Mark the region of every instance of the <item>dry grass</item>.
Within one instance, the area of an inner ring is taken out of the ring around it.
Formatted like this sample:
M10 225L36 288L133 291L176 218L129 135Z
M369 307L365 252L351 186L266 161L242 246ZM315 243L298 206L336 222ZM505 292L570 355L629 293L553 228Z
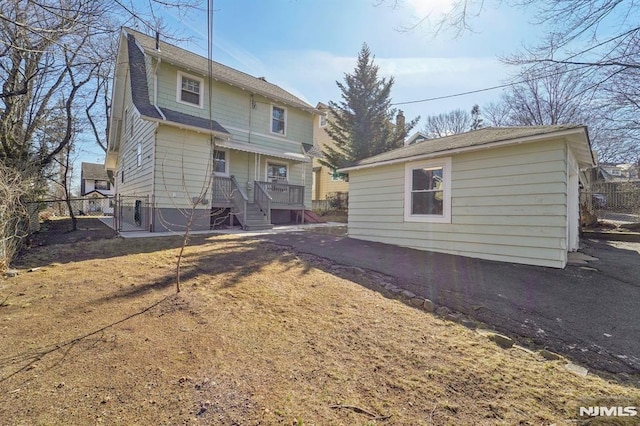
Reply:
M108 240L39 247L22 258L20 269L41 268L0 282L0 301L9 296L0 310L2 352L0 356L0 416L3 424L268 424L342 425L501 424L563 424L574 415L579 399L626 395L638 399L640 391L590 376L583 378L566 371L560 361L546 363L518 349L505 351L474 332L442 320L328 272L321 260L295 254L271 245L230 236L196 240L186 251L183 292L175 296L172 284L178 239Z

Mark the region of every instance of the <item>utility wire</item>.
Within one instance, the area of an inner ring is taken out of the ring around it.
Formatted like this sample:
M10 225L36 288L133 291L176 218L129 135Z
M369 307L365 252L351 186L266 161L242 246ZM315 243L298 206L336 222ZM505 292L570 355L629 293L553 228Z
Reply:
M401 102L392 103L391 105L394 106L420 103L457 97L499 89L538 80L563 74L567 72L579 70L591 67L593 65L586 64L564 71L559 71L552 73L538 76L534 78L529 78L486 88L463 92L435 97ZM617 35L569 56L564 59L564 61L572 59L618 39L628 36L633 33L639 31L640 27L635 27L621 34ZM619 58L624 58L624 55Z

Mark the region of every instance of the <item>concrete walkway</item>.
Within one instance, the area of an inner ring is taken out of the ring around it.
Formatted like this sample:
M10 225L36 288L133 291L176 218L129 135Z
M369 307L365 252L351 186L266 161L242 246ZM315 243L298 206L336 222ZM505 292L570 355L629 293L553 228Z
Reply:
M196 231L191 231L190 235L209 235L232 234L236 234L244 236L257 236L290 232L297 232L309 230L314 228L331 227L342 225L346 226L346 224L334 222L326 222L328 223L307 224L274 226L271 230L251 231L244 231L240 226L231 227L224 229ZM179 236L185 234L180 231L154 232L150 232L143 230L138 231L132 231L120 232L119 236L126 239L131 238L149 238L156 237ZM114 220L113 217L99 217L98 219L106 225L115 230Z
M311 232L266 233L259 238L269 242L290 247L297 252L312 254L346 266L353 266L379 272L393 277L397 285L417 295L465 314L519 340L524 344L531 343L565 355L592 368L617 373L640 373L640 244L589 240L583 243L582 255L573 255L575 264L563 270L523 265L510 264L414 250L395 246Z

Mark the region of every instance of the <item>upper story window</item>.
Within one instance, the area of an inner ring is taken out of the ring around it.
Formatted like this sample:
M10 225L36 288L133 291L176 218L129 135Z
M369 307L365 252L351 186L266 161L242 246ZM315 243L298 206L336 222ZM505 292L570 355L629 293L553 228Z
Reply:
M414 222L430 222L451 223L451 158L441 159L405 164L405 188L404 215L405 221Z
M195 106L202 108L203 106L203 94L204 80L198 77L186 74L179 71L178 73L177 102Z
M95 180L94 183L94 188L97 190L108 190L110 189L110 185L109 181L99 180Z
M287 164L275 163L267 162L267 180L271 182L288 182L288 169Z
M320 114L319 123L320 127L326 127L327 123L327 118L326 114L322 114L321 116Z
M215 174L224 175L229 175L229 169L228 152L224 150L214 150L213 159L213 170Z
M272 113L271 126L271 132L283 135L286 135L286 110L285 108L272 105L271 108Z

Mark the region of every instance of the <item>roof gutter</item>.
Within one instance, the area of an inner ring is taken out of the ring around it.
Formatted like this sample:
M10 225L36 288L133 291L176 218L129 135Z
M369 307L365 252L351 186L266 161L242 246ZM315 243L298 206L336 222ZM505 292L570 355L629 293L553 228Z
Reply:
M321 111L311 106L295 105L289 101L263 92L257 92L253 89L249 89L227 79L217 77L213 77L215 81L220 81L252 94L259 95L272 100L286 105L291 107L298 108L313 114L322 114ZM164 58L166 62L179 66L187 68L190 72L196 71L202 73L202 70L194 70L183 64L181 64L168 58L156 51L152 50L143 49L143 52L156 59L161 60Z
M427 159L462 153L478 151L491 148L529 143L554 137L561 137L570 136L574 134L585 133L588 142L588 135L586 135L585 126L578 128L529 136L506 140L491 142L485 144L451 149L406 157L373 163L341 168L336 171L341 173L377 167Z
M185 129L205 134L210 134L221 139L228 140L231 138L231 134L203 128L174 122L169 120L146 116L147 115L141 115L141 118L145 119L145 120L161 124L163 124L182 129Z

